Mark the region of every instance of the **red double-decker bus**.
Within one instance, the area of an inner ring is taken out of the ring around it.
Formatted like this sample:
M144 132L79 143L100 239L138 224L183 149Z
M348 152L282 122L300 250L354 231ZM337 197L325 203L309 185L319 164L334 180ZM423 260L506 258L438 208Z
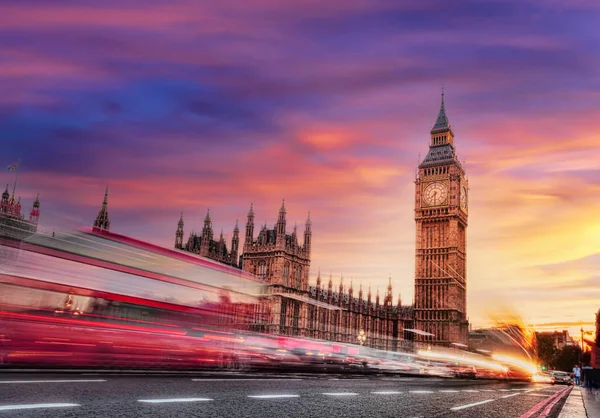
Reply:
M0 363L4 366L42 365L92 367L194 368L232 365L236 363L244 333L254 321L254 313L265 286L251 276L236 269L207 260L103 231L93 230L46 235L37 233L21 241L3 238L0 242Z

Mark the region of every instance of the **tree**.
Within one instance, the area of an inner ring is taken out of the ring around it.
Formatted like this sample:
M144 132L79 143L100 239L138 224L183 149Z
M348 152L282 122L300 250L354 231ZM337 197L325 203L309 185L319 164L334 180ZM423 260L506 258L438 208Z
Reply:
M566 346L557 352L554 359L553 366L555 369L564 371L571 372L574 366L579 363L580 356L581 352L581 348L575 344L570 346Z
M552 367L554 363L555 357L558 351L554 345L554 338L550 335L542 335L538 334L537 337L538 357L542 365L548 366Z

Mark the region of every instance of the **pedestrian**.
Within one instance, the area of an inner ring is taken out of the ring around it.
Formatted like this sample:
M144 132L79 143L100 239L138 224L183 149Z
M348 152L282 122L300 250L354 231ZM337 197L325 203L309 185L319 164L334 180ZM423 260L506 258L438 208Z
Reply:
M579 386L580 385L581 371L578 364L576 364L573 369L573 374L575 382L575 385Z

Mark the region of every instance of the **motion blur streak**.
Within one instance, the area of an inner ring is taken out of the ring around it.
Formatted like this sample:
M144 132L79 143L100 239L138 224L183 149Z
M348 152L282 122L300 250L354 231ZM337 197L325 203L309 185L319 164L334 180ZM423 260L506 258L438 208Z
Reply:
M415 344L410 352L389 352L354 344L261 334L253 330L261 328L270 312L267 286L252 275L216 262L179 251L166 249L110 232L94 229L52 233L0 230L0 367L61 367L213 370L218 369L255 370L293 370L432 375L443 377L496 378L528 378L536 371L529 364L505 355L488 355L471 353L459 348L428 350ZM143 400L139 402L180 402L184 399L168 400ZM324 393L333 396L350 396L355 393ZM255 395L264 398L285 395Z

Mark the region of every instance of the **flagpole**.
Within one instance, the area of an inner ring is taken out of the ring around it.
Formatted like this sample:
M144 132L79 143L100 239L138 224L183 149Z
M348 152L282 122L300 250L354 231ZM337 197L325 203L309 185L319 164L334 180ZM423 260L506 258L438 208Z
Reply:
M15 171L15 179L13 187L13 191L12 195L14 198L14 194L16 189L17 180L18 176L18 170L20 165L21 159L20 157L17 163L17 167Z

